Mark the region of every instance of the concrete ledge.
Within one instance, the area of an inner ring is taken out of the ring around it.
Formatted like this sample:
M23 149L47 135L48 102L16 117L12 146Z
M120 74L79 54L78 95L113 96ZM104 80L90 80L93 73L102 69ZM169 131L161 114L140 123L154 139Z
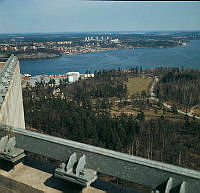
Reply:
M23 160L23 163L20 163L12 168L6 161L1 160L0 164L1 168L5 168L4 169L0 169L0 192L3 193L65 193L63 192L70 193L105 193L105 192L92 187L88 187L83 189L75 184L69 183L63 180L54 178L53 175L54 165L53 165L30 158L26 157L27 158ZM5 171L5 169L7 170L9 171Z
M26 193L26 192L29 193L44 193L44 191L39 190L32 187L28 185L21 182L17 181L5 176L0 174L0 192L17 193L23 193L21 192Z

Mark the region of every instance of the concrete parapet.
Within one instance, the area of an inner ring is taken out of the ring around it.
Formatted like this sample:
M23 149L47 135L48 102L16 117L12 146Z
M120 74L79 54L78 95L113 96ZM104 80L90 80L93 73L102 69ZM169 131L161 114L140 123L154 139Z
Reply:
M23 104L22 96L21 81L20 76L19 61L16 57L12 55L7 61L3 67L0 72L0 99L1 97L0 106L0 124L23 128L25 129L24 115Z

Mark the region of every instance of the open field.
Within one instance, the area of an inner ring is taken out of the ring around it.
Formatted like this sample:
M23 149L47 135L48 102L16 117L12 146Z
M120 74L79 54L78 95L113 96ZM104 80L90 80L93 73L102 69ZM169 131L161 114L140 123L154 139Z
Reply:
M196 106L198 107L195 107L192 111L195 116L200 116L200 106Z
M159 110L154 108L144 108L143 111L145 115L145 120L156 119L161 117L162 116L166 117L164 118L166 119L174 121L177 120L182 120L184 119L184 115L179 114L175 114L175 116L173 113L165 111L167 112L163 113L163 110ZM110 111L113 116L115 115L118 116L122 113L124 113L130 115L137 116L137 115L140 111L140 109L131 105L125 106L120 108L116 105L112 107Z
M145 110L144 112L146 120L157 118L161 117L162 116L166 117L164 118L166 119L174 121L179 120L183 120L184 118L184 116L180 114L173 115L175 114L168 112L167 111L164 115L163 112L164 111L160 110L156 111L156 112L153 110Z
M149 84L153 81L153 78L149 77L132 77L134 78L129 78L128 82L127 83L128 92L130 96L139 92L144 91L148 92L148 88Z

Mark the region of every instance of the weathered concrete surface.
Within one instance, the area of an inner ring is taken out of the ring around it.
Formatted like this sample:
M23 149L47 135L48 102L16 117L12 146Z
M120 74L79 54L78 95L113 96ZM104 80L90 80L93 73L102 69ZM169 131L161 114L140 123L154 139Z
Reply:
M2 171L4 170L0 170L0 192L18 193L24 192L35 193L42 193L42 191L38 190L33 187L19 181L18 180L16 181L14 176L8 172Z
M52 174L23 164L24 163L20 163L11 170L9 171L8 172L0 169L0 192L9 193L61 193L65 192L76 193L106 193L102 191L91 187L86 188L82 190L79 188L74 188L70 186L74 186L73 185L64 181L54 178L53 178Z
M0 62L0 70L3 68L4 64L4 62Z
M20 76L19 61L17 61L17 64L12 77L11 80L10 84L2 105L0 108L0 124L6 125L23 128L25 129L24 115L23 104L22 96L21 81Z

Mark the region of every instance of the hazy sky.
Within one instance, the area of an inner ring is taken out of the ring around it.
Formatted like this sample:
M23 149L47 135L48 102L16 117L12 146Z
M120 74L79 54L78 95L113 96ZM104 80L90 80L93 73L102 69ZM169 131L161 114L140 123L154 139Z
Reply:
M200 1L188 2L134 2L92 1L70 0L0 0L0 33L10 33L33 32L64 32L87 31L141 31L164 30L200 30Z

